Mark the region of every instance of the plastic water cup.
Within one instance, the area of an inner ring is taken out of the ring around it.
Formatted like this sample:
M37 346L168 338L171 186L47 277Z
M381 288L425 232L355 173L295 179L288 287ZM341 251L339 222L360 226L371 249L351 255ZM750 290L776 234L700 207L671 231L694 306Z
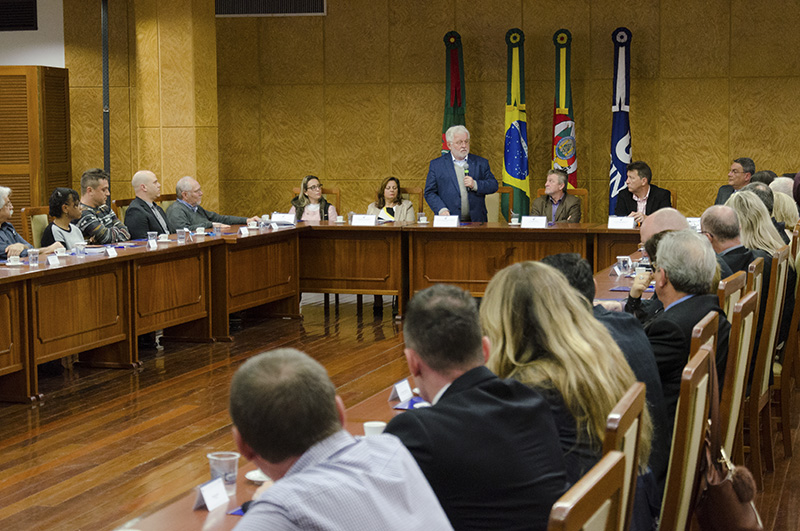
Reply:
M212 223L213 231L214 236L221 236L222 232L222 224L217 222Z
M238 461L241 455L236 452L214 452L206 455L209 460L211 479L223 478L228 496L234 496L236 492L236 482L238 470Z
M177 229L176 231L177 243L180 244L185 244L186 240L186 233L184 229Z
M75 245L75 247L76 257L80 258L84 258L86 256L85 249L86 244L84 243L79 243Z
M39 263L39 249L28 249L28 261L30 267L38 267Z
M148 243L151 241L157 241L158 233L157 231L151 231L147 232L147 237Z

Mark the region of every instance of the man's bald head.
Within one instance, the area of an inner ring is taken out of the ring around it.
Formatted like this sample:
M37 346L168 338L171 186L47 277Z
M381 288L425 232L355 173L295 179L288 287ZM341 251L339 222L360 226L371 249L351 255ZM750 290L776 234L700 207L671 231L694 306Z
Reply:
M689 225L686 217L677 210L673 208L662 208L645 218L640 228L640 238L643 243L655 234L661 232L668 230L672 230L676 231L689 229Z
M152 171L146 170L139 170L133 176L131 182L134 192L137 197L150 202L155 201L160 195L160 184L156 176Z
M701 230L709 240L714 248L715 252L719 253L728 248L740 245L740 229L738 217L734 209L730 207L722 205L715 205L705 210L701 217Z

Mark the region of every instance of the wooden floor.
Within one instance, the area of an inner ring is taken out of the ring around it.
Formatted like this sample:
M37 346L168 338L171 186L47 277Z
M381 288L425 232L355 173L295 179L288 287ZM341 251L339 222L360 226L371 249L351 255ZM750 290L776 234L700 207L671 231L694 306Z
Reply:
M320 296L304 295L303 319L262 319L245 317L242 330L234 333L234 343L192 344L167 344L164 350L144 352L144 368L137 372L80 368L57 375L40 375L45 401L35 406L0 404L0 530L102 530L135 525L134 519L182 495L208 477L206 452L234 448L227 409L228 387L232 374L245 359L267 349L289 346L306 351L324 364L349 407L407 375L399 323L392 318L388 298L382 317L373 317L371 299L367 296L363 314L357 312L354 297L342 297L338 312L332 303L329 312L324 311ZM800 530L800 458L783 460L782 445L776 445L776 471L767 475L765 491L756 498L767 530ZM795 399L794 453L800 455L797 431L800 404Z

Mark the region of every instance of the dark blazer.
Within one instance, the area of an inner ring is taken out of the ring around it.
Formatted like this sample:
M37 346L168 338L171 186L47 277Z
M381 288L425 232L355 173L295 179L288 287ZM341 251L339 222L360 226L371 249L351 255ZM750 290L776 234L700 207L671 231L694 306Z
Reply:
M484 366L470 370L454 381L434 407L404 412L392 419L384 432L398 436L415 458L432 487L455 529L546 529L551 506L566 489L567 485L564 462L555 425L546 402L539 393L514 380L501 380Z
M546 216L548 222L564 222L579 223L581 220L581 199L577 196L566 194L559 205L556 210L555 220L552 219L552 202L546 194L535 199L531 207L531 216Z
M718 191L715 201L714 205L724 205L725 203L730 197L734 192L733 186L727 184L721 186Z
M430 162L424 193L425 199L436 216L442 208L447 208L451 215L461 215L461 197L452 156L449 152ZM495 193L498 189L498 183L491 171L487 159L469 153L467 160L469 167L469 175L476 181L477 191L467 190L470 219L474 222L487 222L487 213L485 205L485 195Z
M671 439L666 436L672 431L666 422L667 414L660 377L652 348L641 324L635 317L627 313L610 311L598 305L593 307L593 314L606 328L622 351L637 379L646 384L646 399L653 423L654 431L652 449L649 464L659 485L663 485L665 481L671 444Z
M646 333L653 350L661 381L667 413L667 424L669 428L669 439L671 440L675 414L680 391L681 374L690 356L691 337L694 326L711 311L719 312L719 326L717 342L716 363L720 386L724 381L725 368L727 359L730 325L718 303L718 296L714 295L696 295L658 314L645 328Z
M137 197L131 202L126 211L125 216L125 224L128 228L130 233L131 239L146 239L148 231L156 231L163 234L163 229L150 208L145 201ZM174 233L175 229L171 226L166 214L160 206L155 204L156 209L158 209L168 227L169 233Z
M645 215L649 215L662 208L667 208L671 206L671 195L670 191L651 184L645 211ZM615 211L615 215L620 216L626 216L633 212L637 212L637 203L633 197L633 195L626 187L618 193Z

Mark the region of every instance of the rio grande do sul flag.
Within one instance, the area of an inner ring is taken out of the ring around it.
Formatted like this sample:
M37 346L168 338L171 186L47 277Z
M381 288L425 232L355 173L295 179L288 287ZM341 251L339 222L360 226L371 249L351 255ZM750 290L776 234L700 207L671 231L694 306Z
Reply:
M441 150L442 154L450 152L445 137L446 130L455 125L465 125L465 104L463 54L460 34L455 31L449 31L443 38L446 48L446 91L441 141Z
M572 103L570 75L571 33L565 29L557 30L553 37L555 48L555 92L553 122L553 156L552 165L554 169L564 169L568 175L568 184L571 189L577 187L577 158L575 136L575 126Z
M527 215L530 209L530 201L526 112L524 82L524 33L519 29L515 28L508 31L505 37L508 52L507 57L507 86L505 120L503 183L516 189L513 195L514 203L510 210L518 214ZM508 211L505 205L501 205L501 211ZM505 195L502 200L507 200Z
M631 134L629 121L630 101L630 83L629 79L630 63L630 45L632 34L627 28L619 27L612 34L612 39L615 45L612 111L612 127L610 157L609 214L614 215L618 192L626 186L627 165L631 163Z

